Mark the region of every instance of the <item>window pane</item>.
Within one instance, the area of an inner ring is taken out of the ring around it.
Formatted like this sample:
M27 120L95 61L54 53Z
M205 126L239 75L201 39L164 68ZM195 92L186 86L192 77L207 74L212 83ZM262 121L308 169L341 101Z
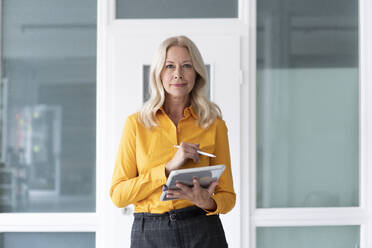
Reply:
M280 248L284 247L289 248L328 248L332 247L343 248L358 248L360 243L360 230L359 226L316 226L312 227L261 227L257 228L257 248Z
M280 207L327 207L358 206L359 184L359 146L359 122L358 25L358 0L329 0L326 5L322 0L311 1L303 0L290 1L282 0L263 0L257 2L257 146L257 206L261 208Z
M150 65L143 65L143 102L147 101L150 97L149 81L150 69ZM207 75L208 79L207 84L205 90L208 99L211 99L210 84L210 65L206 65Z
M95 248L95 233L4 233L0 235L0 248L22 248L26 247L31 248L88 248Z
M3 27L1 36L3 44L1 61L3 89L0 96L2 105L1 120L2 149L3 153L0 165L0 212L86 212L95 211L95 156L96 106L96 1L91 0L79 1L60 1L56 0L48 1L3 0Z
M127 0L116 0L116 17L119 18L130 19L163 18L238 18L238 0L202 0L204 1L196 0L183 1L177 0L152 0L154 1L140 0L133 1Z

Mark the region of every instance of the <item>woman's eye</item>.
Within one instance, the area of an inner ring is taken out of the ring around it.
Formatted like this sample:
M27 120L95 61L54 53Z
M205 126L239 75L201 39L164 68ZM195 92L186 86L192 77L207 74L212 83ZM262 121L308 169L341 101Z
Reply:
M184 67L187 68L192 68L192 65L190 64L184 64Z
M171 68L175 67L171 64L169 64L165 66L167 67L165 68Z

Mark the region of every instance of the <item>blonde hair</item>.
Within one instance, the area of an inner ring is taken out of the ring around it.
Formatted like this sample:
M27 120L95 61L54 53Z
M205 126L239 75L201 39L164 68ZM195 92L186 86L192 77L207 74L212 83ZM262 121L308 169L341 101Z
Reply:
M163 41L156 52L150 71L150 96L149 100L145 102L140 111L139 116L140 122L147 128L151 128L157 126L156 112L163 106L165 99L165 91L160 76L164 66L168 49L173 46L181 46L187 48L191 58L193 66L196 72L196 77L194 86L190 94L190 101L194 111L198 118L198 125L205 129L214 122L217 118L222 118L221 111L217 105L209 100L205 95L205 88L207 81L207 74L204 62L200 53L197 47L190 39L185 36L174 36L176 37L171 37Z

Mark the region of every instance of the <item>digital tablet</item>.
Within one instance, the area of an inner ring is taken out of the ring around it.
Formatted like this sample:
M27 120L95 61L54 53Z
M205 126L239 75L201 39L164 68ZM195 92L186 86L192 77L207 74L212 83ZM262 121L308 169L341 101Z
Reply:
M167 198L166 194L166 190L171 189L178 189L176 186L176 182L178 182L189 186L193 186L193 177L197 177L201 186L201 187L208 188L211 183L218 180L222 174L225 168L225 165L216 165L214 166L207 166L187 169L183 169L171 171L171 172L166 183L163 187L162 192L160 199L162 201L173 200L173 198Z

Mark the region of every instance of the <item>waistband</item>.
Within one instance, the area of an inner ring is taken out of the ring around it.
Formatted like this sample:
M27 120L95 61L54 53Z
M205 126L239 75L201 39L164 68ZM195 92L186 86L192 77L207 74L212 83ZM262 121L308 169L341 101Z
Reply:
M207 214L205 213L207 212L200 208L195 206L191 206L191 207L182 208L182 209L171 210L171 211L160 214L152 213L134 213L134 217L137 218L153 219L162 218L169 218L172 220L181 220Z

